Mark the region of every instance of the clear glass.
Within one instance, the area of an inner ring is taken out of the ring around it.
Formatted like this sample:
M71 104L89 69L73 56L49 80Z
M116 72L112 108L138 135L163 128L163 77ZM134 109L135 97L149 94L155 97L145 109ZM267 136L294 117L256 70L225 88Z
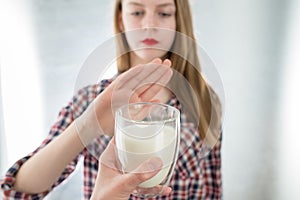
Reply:
M174 170L175 165L177 161L180 141L180 112L175 108L168 105L157 103L144 102L125 105L117 110L115 118L115 138L119 162L120 162L123 173L148 173L145 171L136 171L139 165L151 157L159 157L163 163L163 167L155 176L140 184L137 190L135 190L132 194L141 197L153 197L161 194L164 188L168 185Z

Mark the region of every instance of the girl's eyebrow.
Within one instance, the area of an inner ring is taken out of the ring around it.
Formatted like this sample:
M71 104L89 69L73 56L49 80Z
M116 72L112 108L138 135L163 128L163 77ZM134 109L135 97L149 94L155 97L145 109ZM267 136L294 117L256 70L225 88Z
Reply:
M129 2L128 5L138 6L143 7L144 7L144 5L140 3L136 2Z
M157 5L157 7L169 7L167 6L175 7L175 5L171 3L165 3ZM136 6L145 7L145 5L137 2L129 2L128 5L132 5Z
M158 7L169 7L167 6L175 7L175 5L171 3L162 3L164 4L159 4Z

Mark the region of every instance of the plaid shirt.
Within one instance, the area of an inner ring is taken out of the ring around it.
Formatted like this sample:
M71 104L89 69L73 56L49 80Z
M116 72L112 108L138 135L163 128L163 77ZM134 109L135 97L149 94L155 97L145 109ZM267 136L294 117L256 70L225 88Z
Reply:
M190 200L195 199L216 200L222 198L221 160L221 137L213 149L204 155L204 149L199 137L197 130L193 124L186 121L184 114L181 114L181 139L179 153L179 157L172 177L169 186L174 190L167 196L160 196L153 199L188 199ZM84 199L89 199L92 193L97 174L98 166L98 159L93 155L94 153L101 154L109 143L111 137L103 136L98 140L97 148L92 148L86 149L68 165L49 191L38 194L26 194L13 190L13 186L15 181L15 177L22 164L38 151L50 142L67 128L77 117L81 115L88 106L95 98L100 93L111 83L113 79L108 80L104 80L99 84L86 87L82 89L75 95L70 103L60 111L57 122L52 127L48 136L38 148L32 153L16 162L7 172L5 177L0 183L4 199L17 199L35 200L42 199L55 187L64 181L75 169L79 156L84 156ZM181 110L179 102L175 97L167 103ZM140 199L132 195L129 199Z

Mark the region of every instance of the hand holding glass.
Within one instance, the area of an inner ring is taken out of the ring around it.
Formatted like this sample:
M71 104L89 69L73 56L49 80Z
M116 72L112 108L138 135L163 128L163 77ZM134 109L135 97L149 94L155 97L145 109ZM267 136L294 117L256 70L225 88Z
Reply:
M135 195L145 197L150 197L158 195L169 182L171 178L177 160L180 140L180 113L176 108L163 104L146 102L144 103L136 103L126 105L117 110L115 118L115 137L118 154L118 158L120 162L123 173L147 173L145 172L135 172L134 170L144 161L152 157L158 157L162 160L163 164L161 171L152 178L140 184L138 189L135 193Z

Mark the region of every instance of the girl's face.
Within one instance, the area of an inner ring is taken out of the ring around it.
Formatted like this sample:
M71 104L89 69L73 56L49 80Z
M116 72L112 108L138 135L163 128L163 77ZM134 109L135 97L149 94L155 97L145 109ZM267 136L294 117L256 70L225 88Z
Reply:
M119 16L119 20L120 29L124 32L126 32L126 38L132 52L131 53L132 64L149 62L151 60L158 57L163 57L168 51L172 45L175 37L176 24L176 20L175 16L176 10L174 0L122 0L122 11Z

